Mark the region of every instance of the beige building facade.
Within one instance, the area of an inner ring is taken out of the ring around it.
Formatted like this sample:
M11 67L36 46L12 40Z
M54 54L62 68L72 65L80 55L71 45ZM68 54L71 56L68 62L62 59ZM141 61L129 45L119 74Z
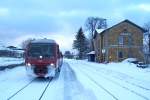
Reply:
M127 58L137 58L138 60L142 60L144 59L143 50L142 52L143 44L143 34L145 31L144 29L139 26L128 20L125 20L121 22L99 33L96 30L94 37L93 42L94 40L94 45L96 60L98 62L102 62L107 61L111 62L112 61L116 62L121 61Z

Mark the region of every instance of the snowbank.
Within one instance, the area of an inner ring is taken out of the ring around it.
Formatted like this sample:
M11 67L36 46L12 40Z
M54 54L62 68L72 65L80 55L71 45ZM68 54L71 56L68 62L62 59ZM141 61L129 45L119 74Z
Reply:
M10 68L24 63L24 59L22 58L18 58L4 57L0 57L0 70L7 68Z

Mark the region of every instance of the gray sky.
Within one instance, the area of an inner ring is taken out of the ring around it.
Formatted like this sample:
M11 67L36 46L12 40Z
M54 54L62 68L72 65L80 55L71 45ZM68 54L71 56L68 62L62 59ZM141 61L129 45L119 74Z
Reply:
M107 22L108 22L108 26L111 26L125 19L128 19L141 26L143 26L146 22L150 21L150 1L148 0L0 0L0 42L4 44L9 45L20 46L20 43L24 40L28 38L50 38L54 39L59 43L61 48L63 51L69 49L69 51L72 47L72 43L74 38L74 36L78 30L81 26L84 26L84 23L87 17L92 16L100 17L108 19Z

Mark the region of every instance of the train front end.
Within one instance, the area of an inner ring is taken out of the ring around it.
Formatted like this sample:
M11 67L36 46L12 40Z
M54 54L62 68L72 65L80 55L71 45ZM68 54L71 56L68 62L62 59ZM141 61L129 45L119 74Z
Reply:
M26 65L26 70L28 75L36 77L54 77L58 71L59 68L58 63L59 62L58 59L57 50L58 52L57 48L58 50L56 43L50 42L51 43L47 42L38 42L34 41L30 43L27 48L26 53L26 57L25 61Z

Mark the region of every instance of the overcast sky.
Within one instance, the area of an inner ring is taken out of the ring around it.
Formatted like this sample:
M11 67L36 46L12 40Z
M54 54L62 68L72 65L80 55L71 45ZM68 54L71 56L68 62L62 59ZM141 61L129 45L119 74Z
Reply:
M3 44L9 45L20 46L20 43L24 40L28 38L49 38L54 39L59 43L61 48L63 51L68 49L71 50L72 46L72 42L74 38L74 36L80 27L80 26L84 26L84 23L87 17L92 16L106 18L108 23L108 26L111 26L125 19L128 19L141 26L143 26L146 22L150 21L150 1L148 0L0 0L0 43Z

